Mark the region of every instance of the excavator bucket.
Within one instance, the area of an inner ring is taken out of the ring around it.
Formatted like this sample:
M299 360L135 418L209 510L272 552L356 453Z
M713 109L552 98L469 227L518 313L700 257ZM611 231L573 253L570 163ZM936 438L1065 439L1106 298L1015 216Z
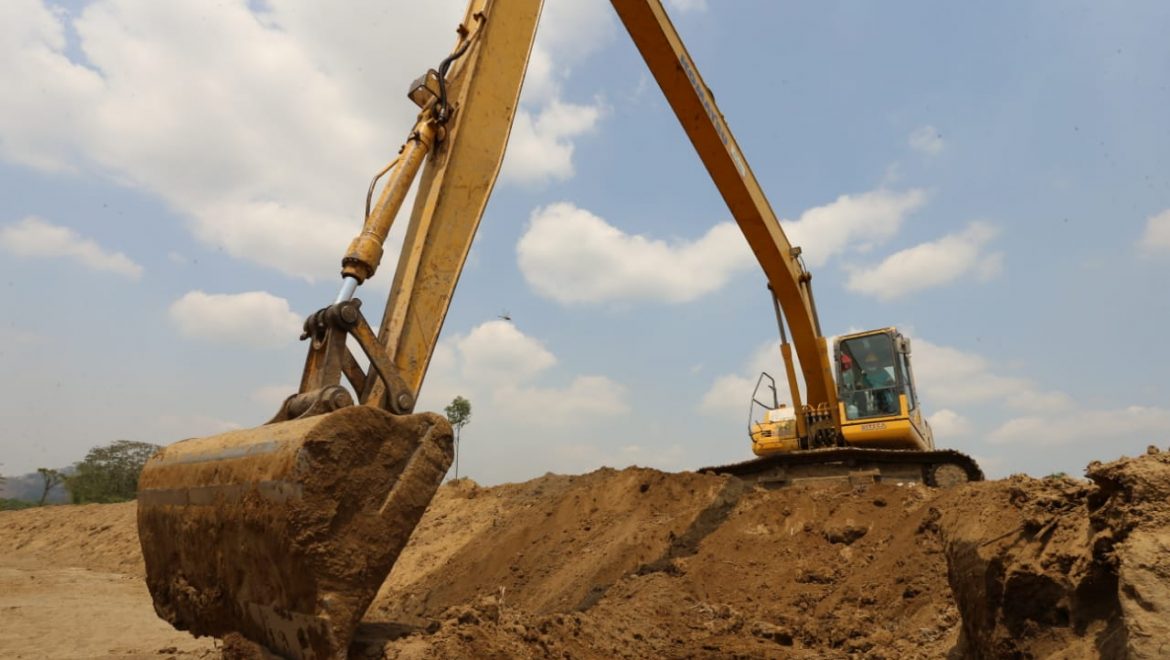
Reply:
M354 631L443 479L453 457L451 426L433 412L400 416L360 404L323 415L179 442L160 451L146 464L139 481L138 523L149 587L157 614L177 628L202 636L240 635L288 658L344 658Z

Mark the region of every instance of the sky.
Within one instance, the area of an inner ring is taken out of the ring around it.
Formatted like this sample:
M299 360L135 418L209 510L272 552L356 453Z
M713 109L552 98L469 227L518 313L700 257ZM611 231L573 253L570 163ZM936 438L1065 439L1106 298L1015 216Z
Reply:
M666 7L793 244L803 247L826 335L894 325L911 337L919 394L939 445L969 453L995 478L1014 473L1082 475L1085 464L1170 446L1170 345L1158 330L1170 324L1170 43L1164 37L1170 6L1163 2L1032 1L973 4L669 0ZM447 55L464 2L357 0L333 5L285 0L97 0L70 2L6 0L0 6L0 377L0 473L16 474L78 462L89 448L123 438L160 444L264 423L298 384L305 346L296 340L303 317L334 299L341 253L359 229L367 182L397 150L417 111L405 94L409 82ZM776 323L763 278L726 208L608 2L547 0L500 180L489 203L422 391L418 410L440 410L457 394L472 401L472 419L462 434L460 472L484 484L633 464L680 471L751 458L746 418L759 371L781 375ZM371 319L381 313L403 223L393 231L380 275L359 291Z

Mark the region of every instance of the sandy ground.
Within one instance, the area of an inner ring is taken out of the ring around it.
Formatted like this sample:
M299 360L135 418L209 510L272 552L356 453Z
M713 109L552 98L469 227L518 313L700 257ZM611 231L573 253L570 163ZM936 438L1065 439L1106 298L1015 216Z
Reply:
M140 577L73 567L57 567L0 557L0 656L7 658L67 658L72 659L113 657L126 658L211 658L219 656L210 639L196 640L187 634L176 631L155 615L144 583Z

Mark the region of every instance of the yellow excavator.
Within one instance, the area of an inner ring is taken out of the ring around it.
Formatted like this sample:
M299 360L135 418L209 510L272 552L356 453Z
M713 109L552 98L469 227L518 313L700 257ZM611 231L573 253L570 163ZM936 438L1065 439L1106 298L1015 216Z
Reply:
M343 256L338 298L306 319L302 337L309 345L300 385L265 426L179 442L160 450L145 466L139 481L138 528L155 612L179 629L243 642L288 658L343 658L360 620L435 493L452 460L452 430L442 415L412 412L453 294L502 161L543 0L471 0L450 55L412 84L408 96L421 110L396 158L371 180L363 227ZM768 483L831 475L939 483L982 478L974 462L958 453L936 451L915 395L908 340L891 328L837 338L833 347L836 381L799 248L792 248L708 90L658 0L611 0L746 238L766 276L778 314L792 406L765 401L766 415L752 426L753 448L761 459L709 469ZM416 177L418 190L385 310L376 332L364 316L355 291L378 270L387 234ZM370 365L365 370L346 344L351 337ZM798 394L793 348L804 380L804 402ZM387 179L375 201L377 182Z

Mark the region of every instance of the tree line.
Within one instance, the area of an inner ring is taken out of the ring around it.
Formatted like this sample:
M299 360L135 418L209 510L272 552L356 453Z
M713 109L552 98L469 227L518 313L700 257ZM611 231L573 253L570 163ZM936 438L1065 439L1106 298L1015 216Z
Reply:
M63 486L73 504L92 503L113 503L133 500L136 496L138 478L146 462L161 446L148 443L125 440L120 440L91 449L83 460L66 469L38 468L35 474L40 480L34 480L35 488L25 487L18 498L0 498L0 510L41 506L47 503L54 489ZM458 478L458 463L460 432L471 420L471 403L462 396L457 396L444 411L455 432L455 477ZM0 474L0 493L4 492L6 479Z
M11 509L45 504L54 488L61 486L65 488L72 503L111 503L133 500L136 495L138 477L147 460L161 447L154 444L124 440L119 440L109 444L91 449L83 460L66 469L38 468L35 474L39 478L32 493L27 487L19 498L0 499L0 508Z

